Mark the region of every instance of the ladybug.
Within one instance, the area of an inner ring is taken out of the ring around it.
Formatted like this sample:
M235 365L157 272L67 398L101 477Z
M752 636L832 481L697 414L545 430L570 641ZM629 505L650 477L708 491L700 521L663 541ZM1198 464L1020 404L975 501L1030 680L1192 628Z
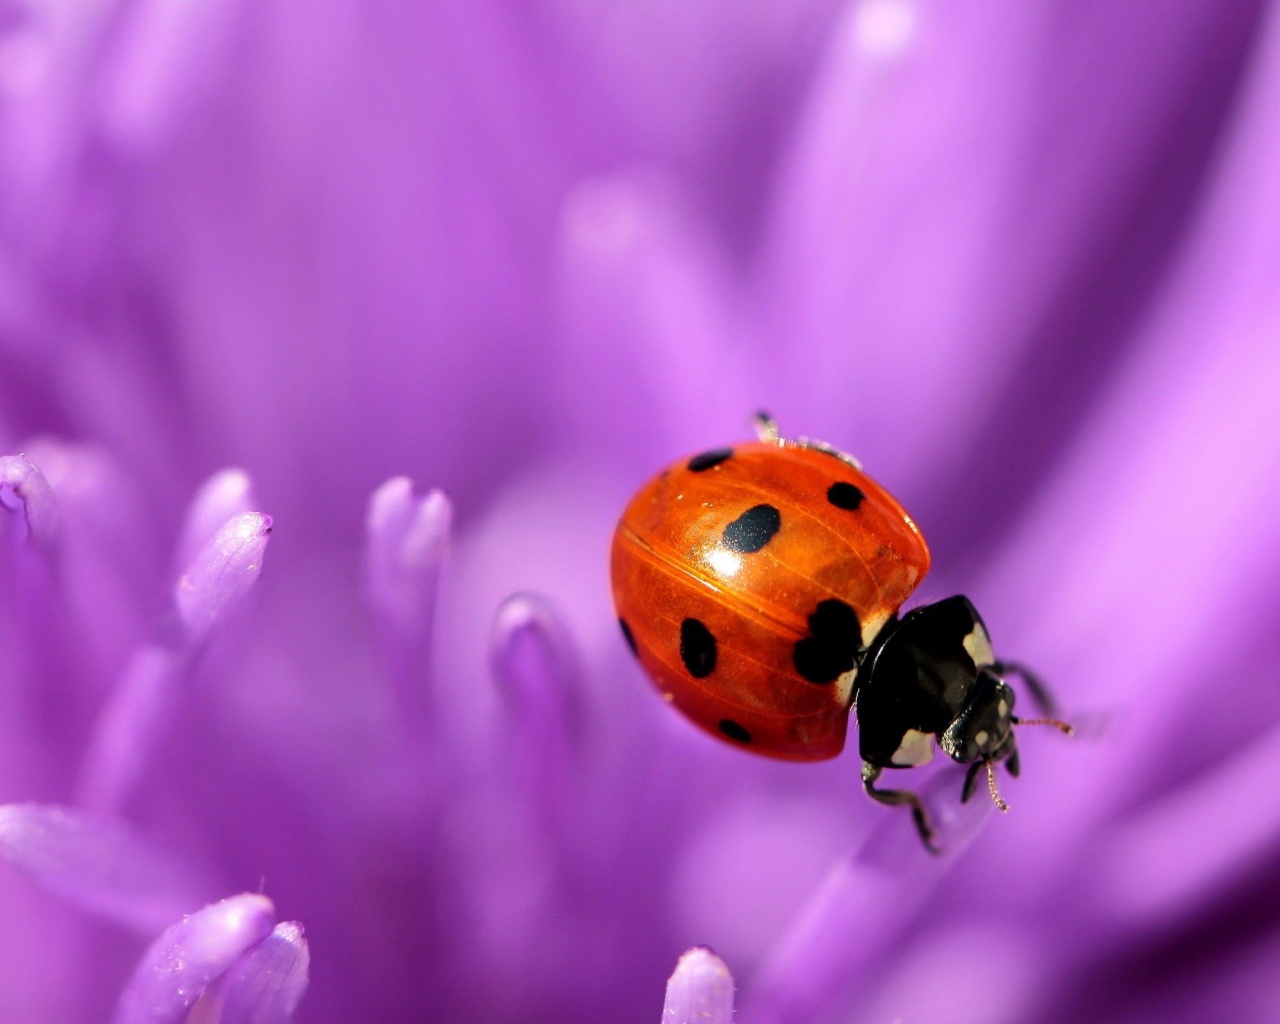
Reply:
M842 752L851 708L856 710L863 788L878 803L908 806L925 846L937 853L931 817L916 792L877 786L884 770L917 767L932 761L936 746L968 769L961 797L968 801L984 768L993 800L1007 810L996 789L994 765L1002 762L1012 776L1020 773L1013 726L1048 723L1069 734L1070 726L1053 718L1021 719L1014 715L1015 695L1006 678L1016 675L1048 715L1052 702L1036 676L1019 664L996 659L984 621L967 597L955 596L898 614L930 568L930 552L917 526L896 499L862 471L858 461L818 441L781 439L771 418L757 416L758 441L706 451L675 463L646 483L627 506L614 534L611 556L612 587L622 635L663 696L705 731L759 754L800 761L826 760Z

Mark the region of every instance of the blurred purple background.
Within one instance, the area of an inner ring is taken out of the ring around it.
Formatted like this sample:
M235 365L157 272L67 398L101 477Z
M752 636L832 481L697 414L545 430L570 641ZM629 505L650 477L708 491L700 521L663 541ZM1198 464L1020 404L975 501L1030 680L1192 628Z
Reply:
M1167 1022L1280 1017L1280 686L1280 13L1262 0L1151 2L712 0L704 4L145 0L60 4L0 0L0 454L26 453L52 485L63 529L48 545L0 515L0 803L83 804L114 813L182 878L156 904L184 908L259 888L307 932L313 967L298 1021L647 1021L660 1017L664 981L685 948L710 943L735 973L741 1021ZM869 835L910 825L860 796L853 753L822 767L774 764L706 740L655 698L620 642L609 599L605 552L616 516L639 483L675 457L744 437L754 410L849 450L913 512L935 554L920 600L968 592L1003 652L1037 666L1082 726L1079 740L1029 735L1009 803L961 855L936 863L912 847L889 869L858 852ZM158 924L0 866L0 1014L6 1021L105 1020ZM139 777L96 806L78 779L103 745L104 707L126 706L140 651L175 650L173 583L223 518L252 506L275 520L261 579L208 645L173 669L171 706L121 758ZM424 510L416 561L396 562L411 496L374 490L401 473L449 498ZM252 481L195 505L211 527L183 526L201 483L231 465Z

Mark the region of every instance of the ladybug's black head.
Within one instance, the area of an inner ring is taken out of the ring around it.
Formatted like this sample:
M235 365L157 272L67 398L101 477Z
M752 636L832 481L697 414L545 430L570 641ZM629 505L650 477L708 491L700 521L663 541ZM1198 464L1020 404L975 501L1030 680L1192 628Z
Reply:
M971 602L961 595L914 609L886 629L861 676L857 699L862 759L875 767L905 767L926 762L931 751L924 745L931 736L951 759L964 764L1009 759L1015 751L1013 735L1015 694L1003 677L1003 666L996 662L985 625Z
M983 620L965 596L955 596L913 610L885 626L860 671L856 699L864 788L874 798L887 803L912 803L921 835L930 846L932 833L923 807L914 795L901 790L878 790L874 784L883 769L906 768L927 763L933 754L932 738L951 759L970 766L961 798L967 801L984 766L993 800L1002 811L1008 808L996 789L994 765L1002 762L1012 776L1020 772L1014 725L1050 725L1070 734L1071 727L1055 718L1020 719L1014 715L1015 693L1003 677L1013 673L1023 679L1036 703L1051 713L1051 702L1040 681L1020 664L996 660Z
M960 711L939 736L939 744L945 753L959 763L968 764L977 761L998 761L1014 750L1012 709L1015 701L1015 695L1011 687L995 673L984 667L977 672L975 683Z

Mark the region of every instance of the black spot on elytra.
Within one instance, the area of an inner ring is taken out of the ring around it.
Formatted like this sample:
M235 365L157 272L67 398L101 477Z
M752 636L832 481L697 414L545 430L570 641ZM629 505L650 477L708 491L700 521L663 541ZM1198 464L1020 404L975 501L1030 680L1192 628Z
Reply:
M722 542L727 549L742 553L754 553L762 549L777 533L781 524L781 515L777 508L768 504L759 504L747 510L726 526L723 533Z
M862 491L855 486L846 482L838 482L831 485L827 493L827 499L833 505L839 508L851 511L857 510L865 497Z
M680 650L681 659L691 675L696 678L703 678L714 672L717 656L716 639L702 622L694 618L686 618L681 625Z
M733 448L723 448L703 452L691 458L686 465L691 472L701 472L720 464L730 458L733 453Z
M724 719L719 722L718 726L721 732L726 736L738 742L746 744L751 741L750 733L740 724L732 720Z
M618 620L621 631L625 640L633 655L638 656L638 648L633 634L628 624L625 619L619 618Z
M836 599L829 599L819 603L808 621L811 635L796 642L793 654L793 661L800 675L808 681L817 684L828 684L853 668L861 648L861 628L856 613L847 603Z

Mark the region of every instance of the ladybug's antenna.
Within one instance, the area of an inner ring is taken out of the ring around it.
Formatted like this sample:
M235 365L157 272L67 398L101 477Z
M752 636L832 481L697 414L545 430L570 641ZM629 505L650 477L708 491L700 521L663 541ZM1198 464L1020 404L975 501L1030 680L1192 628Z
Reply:
M985 764L990 794L994 802L1001 812L1007 813L1009 809L1007 802L1001 797L997 789L996 783L994 763L988 759Z
M1047 725L1055 727L1068 736L1074 735L1074 728L1069 724L1058 719L1045 717L1041 718L1027 719L1019 718L1015 716L1011 716L1011 720L1013 724L1021 726L1032 726Z
M779 441L779 433L777 423L767 411L760 410L753 416L753 424L760 441L768 443Z

